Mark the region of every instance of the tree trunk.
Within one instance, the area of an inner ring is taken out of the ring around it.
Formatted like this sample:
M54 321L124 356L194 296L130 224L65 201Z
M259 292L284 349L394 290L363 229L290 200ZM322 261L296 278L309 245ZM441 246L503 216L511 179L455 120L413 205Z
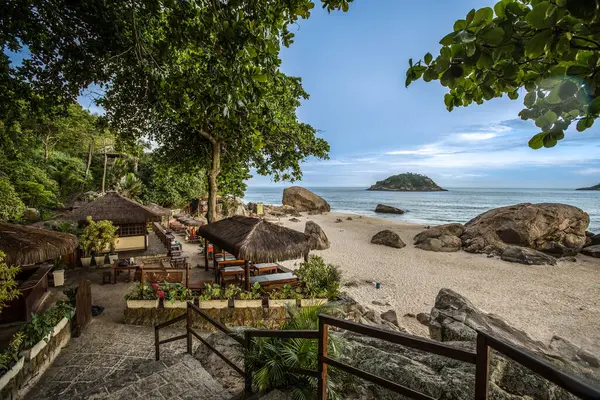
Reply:
M217 181L217 177L220 172L220 162L221 152L220 143L213 139L211 142L212 155L211 166L209 173L209 179L208 208L208 213L207 215L209 223L218 221L217 210L217 196L218 192Z
M44 162L47 163L49 156L49 150L51 136L50 138L50 133L49 132L42 140L44 147Z
M104 166L102 182L102 188L101 193L104 194L105 192L106 173L107 167L107 160L106 143L106 139L104 139Z
M93 138L91 138L88 151L88 155L87 164L85 172L85 178L87 178L91 167L93 152L93 145L94 141Z

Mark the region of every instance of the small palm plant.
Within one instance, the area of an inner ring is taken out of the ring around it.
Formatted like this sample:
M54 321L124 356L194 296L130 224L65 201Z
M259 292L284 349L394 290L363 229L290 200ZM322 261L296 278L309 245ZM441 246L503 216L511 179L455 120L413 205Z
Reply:
M293 400L302 400L315 398L317 387L317 382L316 378L289 372L294 369L306 369L316 371L318 367L318 341L313 339L301 339L255 338L251 350L246 356L250 371L255 371L253 375L253 385L257 390L262 391L279 388L289 390ZM337 307L330 303L318 306L298 308L293 307L287 308L289 319L282 325L282 330L318 330L318 315L322 313L332 313L337 312ZM338 353L340 339L330 336L328 343L328 355L335 357ZM330 398L337 398L334 385L328 383L328 390Z
M115 188L118 193L128 198L133 199L137 199L142 193L142 183L140 179L136 177L135 173L128 173L119 179Z

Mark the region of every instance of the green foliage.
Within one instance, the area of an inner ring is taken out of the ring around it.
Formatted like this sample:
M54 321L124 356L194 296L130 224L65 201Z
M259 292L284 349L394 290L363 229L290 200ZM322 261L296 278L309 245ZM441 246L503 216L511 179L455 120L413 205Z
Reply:
M12 364L18 361L20 351L22 347L24 340L24 332L18 332L13 335L10 341L8 346L5 350L0 353L0 376L10 369Z
M260 284L256 281L251 288L251 291L241 291L241 293L239 293L239 299L244 300L252 300L261 298L262 290Z
M288 283L281 288L273 291L269 293L269 298L274 299L297 299L301 298L300 289L293 289Z
M231 284L229 285L228 285L223 293L224 299L233 299L239 296L242 291L240 287L232 284Z
M5 254L0 250L0 313L4 307L8 303L19 296L20 292L15 278L20 270L20 268L16 266L9 266L4 262Z
M406 74L406 86L419 79L426 81L439 80L442 85L450 88L443 101L450 112L456 107L482 103L505 94L512 100L519 98L518 90L523 87L527 92L524 98L525 107L519 114L523 120L532 120L541 131L528 142L532 149L555 146L569 126L575 121L578 132L591 127L600 114L600 76L597 72L600 59L600 13L597 1L562 0L558 1L500 0L492 9L488 7L470 11L465 19L456 21L453 32L441 39L440 55L434 59L429 54L416 63L409 59L409 68Z
M46 209L55 207L58 203L58 199L55 194L58 192L58 186L56 182L49 177L45 170L33 164L23 160L15 160L13 161L0 159L0 176L6 176L11 182L16 192L24 204L28 207L39 209Z
M193 299L192 292L183 285L178 283L170 283L166 282L158 287L161 291L162 289L164 293L164 301L168 301L172 303L176 301L187 301Z
M153 287L146 283L140 283L135 285L127 295L125 295L125 300L153 300L158 299L158 295L156 290Z
M24 214L25 207L12 185L7 179L0 178L0 221L6 221L17 220Z
M111 221L104 220L96 222L89 215L86 220L87 224L79 238L79 244L84 253L89 256L93 253L102 253L108 250L113 251L115 244L115 242L118 237L116 234L118 228L113 225Z
M142 193L142 182L132 173L128 173L119 180L115 188L116 191L120 194L131 199L137 199Z
M216 284L206 284L203 292L199 297L200 301L219 300L223 300L228 298L225 296L225 292L220 285Z
M32 314L31 321L26 324L21 331L24 337L23 348L29 349L42 340L47 338L48 334L52 332L55 326L64 318L70 319L74 309L70 304L59 300L54 306L50 307L39 314Z
M47 172L50 178L54 180L57 184L59 189L59 197L62 202L66 201L71 195L83 192L90 187L91 181L91 176L85 178L85 163L82 159L60 152L52 152L47 165Z
M425 189L436 189L440 187L430 178L424 175L413 173L405 173L391 176L382 181L378 181L375 186L380 186L391 189L412 189L416 190Z
M322 297L326 297L331 300L338 298L341 284L341 273L338 267L332 264L326 264L322 257L312 255L307 263L302 263L296 273L305 286L305 291L308 296L312 298Z
M302 368L316 371L318 364L318 344L316 340L302 339L254 338L251 352L245 355L251 371L255 371L252 377L253 386L258 390L265 391L278 388L290 390L293 399L311 399L315 398L317 383L315 378L289 373L290 369ZM289 317L283 325L281 330L318 330L318 315L322 313L330 313L336 311L333 305L322 305L313 307L291 308L287 309ZM333 357L338 356L341 343L339 339L330 336L328 343L328 354ZM336 385L328 379L328 391L331 398L336 398Z

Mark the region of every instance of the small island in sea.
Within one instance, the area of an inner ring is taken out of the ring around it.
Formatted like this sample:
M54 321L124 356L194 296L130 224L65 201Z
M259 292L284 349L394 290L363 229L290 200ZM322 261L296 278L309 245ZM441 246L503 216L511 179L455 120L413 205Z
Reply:
M595 185L590 187L578 188L575 190L590 190L588 191L600 190L600 184Z
M424 175L413 173L403 173L401 174L391 176L382 181L378 181L366 190L373 191L417 191L421 192L432 191L446 191L446 190L437 185L432 179Z

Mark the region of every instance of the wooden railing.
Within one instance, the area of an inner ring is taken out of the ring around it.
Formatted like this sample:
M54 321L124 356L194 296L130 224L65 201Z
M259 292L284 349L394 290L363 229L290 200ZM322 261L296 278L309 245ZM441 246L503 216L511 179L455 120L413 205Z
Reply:
M317 378L317 400L327 400L328 365L412 399L433 400L430 396L329 357L327 353L329 327L334 327L441 356L475 365L475 400L487 400L489 391L490 348L495 350L570 393L584 400L600 400L600 388L591 385L572 373L563 370L535 354L484 331L477 331L476 351L462 349L428 339L369 326L326 315L319 315L319 330L245 330L243 339L236 337L229 329L188 301L187 313L170 321L155 326L156 361L160 358L160 344L187 338L187 352L192 354L192 336L199 340L245 379L245 396L252 395L252 375L247 356L243 370L208 343L192 328L193 313L197 314L242 345L248 355L252 350L253 338L261 337L265 338L318 340L318 370L296 369L287 372ZM188 333L160 341L159 329L183 320L187 320L186 327Z

